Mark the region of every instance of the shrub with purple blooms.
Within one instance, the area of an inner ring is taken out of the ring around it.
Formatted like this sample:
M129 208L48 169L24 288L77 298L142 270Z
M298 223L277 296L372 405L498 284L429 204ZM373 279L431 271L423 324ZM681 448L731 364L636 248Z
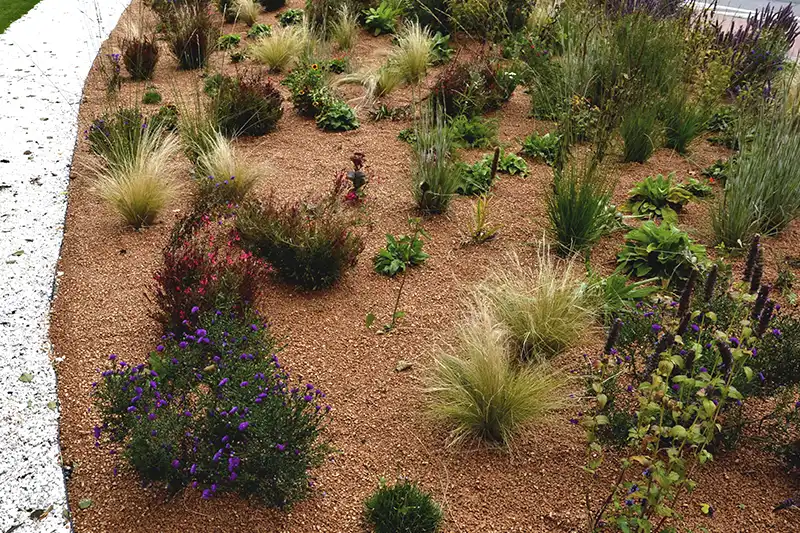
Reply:
M147 482L163 484L172 492L191 487L201 492L204 499L227 491L253 497L270 506L286 507L306 496L312 483L310 470L322 462L331 449L321 434L328 420L330 408L325 402L325 394L313 384L291 376L279 363L276 353L279 347L268 326L254 311L233 312L228 309L215 309L203 313L191 312L183 324L188 333L165 335L146 363L133 366L110 356L110 367L102 372L102 378L95 388L95 401L101 415L101 425L95 429L95 438L119 450L122 458Z

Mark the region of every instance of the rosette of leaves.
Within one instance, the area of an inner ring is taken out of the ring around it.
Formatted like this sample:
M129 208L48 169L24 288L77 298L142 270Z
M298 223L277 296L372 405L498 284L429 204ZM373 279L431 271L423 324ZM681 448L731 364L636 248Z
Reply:
M280 25L285 27L288 26L299 24L303 21L304 11L301 9L287 9L280 14L277 18Z
M695 197L682 184L676 184L674 178L674 172L665 177L659 173L656 177L649 176L638 182L630 192L630 196L625 208L635 215L650 218L661 219L669 223L677 223L679 213L686 204Z
M547 164L553 166L559 150L560 137L550 132L540 136L536 131L524 139L521 152L526 155L535 159L537 158L542 160Z
M708 262L705 246L694 243L686 233L667 221L658 226L650 220L626 234L623 250L618 254L617 259L624 271L632 273L638 277L658 277L669 281L686 279L692 270L702 269Z
M428 259L429 255L422 251L424 243L423 238L430 238L419 223L412 222L415 232L411 235L405 235L398 237L386 233L386 246L379 251L373 259L374 269L377 273L391 277L406 271L407 267L420 265Z
M435 533L439 530L443 517L441 507L435 502L430 494L424 491L415 483L402 479L390 487L382 478L379 487L365 502L365 515L367 519L373 526L376 533Z
M376 36L383 34L390 34L395 32L397 28L397 20L405 11L406 5L404 1L400 0L382 0L378 6L369 8L363 11L364 21L364 26Z

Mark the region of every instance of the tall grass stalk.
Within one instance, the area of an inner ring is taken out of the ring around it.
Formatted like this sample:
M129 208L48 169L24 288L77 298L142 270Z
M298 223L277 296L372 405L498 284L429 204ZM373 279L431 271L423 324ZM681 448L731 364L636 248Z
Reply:
M433 372L426 389L431 399L430 410L435 417L452 426L449 443L453 445L476 440L509 446L517 434L550 411L562 407L565 403L560 391L564 383L564 378L545 363L519 365L509 353L509 341L507 333L486 310L479 308L459 329L456 345L435 355Z
M486 305L491 316L508 331L520 357L527 359L545 359L553 356L572 346L588 332L596 314L593 296L589 292L584 279L579 273L580 265L571 260L557 260L551 255L549 246L543 242L539 248L536 268L523 267L516 255L511 254L509 267L495 271L474 290L473 298L476 305Z
M458 168L452 158L453 142L447 126L441 114L436 116L428 109L423 115L417 126L417 137L414 147L414 164L412 170L412 195L419 209L425 214L438 214L446 211L461 182L461 176Z
M685 93L678 95L673 95L667 98L663 107L664 125L665 147L674 149L681 154L687 153L688 147L692 140L704 130L706 120L704 111L699 106L688 99Z
M654 152L656 145L657 123L657 107L650 105L638 105L629 109L623 118L620 127L620 132L624 144L623 151L624 161L642 163L648 160Z

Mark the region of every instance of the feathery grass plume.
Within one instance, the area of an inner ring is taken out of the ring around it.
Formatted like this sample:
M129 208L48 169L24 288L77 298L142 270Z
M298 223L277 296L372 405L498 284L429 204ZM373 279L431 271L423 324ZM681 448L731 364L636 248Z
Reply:
M166 135L158 128L146 128L132 158L128 161L111 164L104 158L104 162L94 162L89 165L95 176L95 183L99 196L121 215L127 223L137 229L152 224L175 192L175 185L170 173L176 157L180 151L180 144L177 136L173 134Z
M713 297L716 284L718 279L719 269L716 263L712 265L707 277L704 288L704 301L708 303Z
M213 132L212 138L204 139L203 144L207 147L206 151L199 156L196 166L196 175L202 194L218 203L241 202L248 193L263 175L263 169L258 166L250 164L244 161L235 149L232 142L219 132Z
M184 105L179 114L180 118L178 122L178 131L185 154L190 161L195 164L201 155L212 152L212 147L210 143L216 136L217 132L216 127L210 116L200 108L190 109Z
M337 45L340 50L349 50L355 45L359 35L358 18L358 12L348 2L344 2L338 8L335 19L331 25L330 36Z
M495 271L474 289L473 298L477 304L485 305L496 321L504 326L516 346L518 354L524 359L544 359L560 353L577 342L590 330L597 313L595 300L579 272L575 262L570 260L557 260L551 255L549 246L543 241L539 244L537 264L535 268L523 267L517 255L510 254L510 266Z
M677 314L682 317L688 310L691 300L692 293L697 279L697 269L692 269L685 285L681 293Z
M414 163L412 169L412 195L419 209L425 214L438 214L446 211L461 182L461 175L459 169L453 160L453 142L444 118L441 114L434 117L430 110L426 110L416 126L417 135L414 145Z
M249 26L256 22L259 14L261 13L262 9L259 3L254 0L236 0L234 4L235 15L235 19Z
M308 43L309 39L309 31L305 25L293 25L289 26L273 28L271 35L260 38L249 50L248 55L256 62L267 65L271 71L278 72L287 69L300 55Z
M494 319L493 315L484 308L478 307L459 328L456 345L435 355L433 369L426 388L431 400L430 409L435 418L453 426L449 439L449 445L459 444L478 439L507 446L512 443L514 436L547 413L564 405L564 400L560 390L564 383L563 377L544 363L519 365L509 353L507 332Z
M745 264L743 275L743 282L749 282L751 278L757 258L760 247L760 234L755 234L752 239Z
M197 69L205 66L207 61L215 46L217 38L217 33L206 7L186 4L175 8L174 17L168 26L168 39L171 50L177 59L180 68L186 70Z
M398 71L406 82L413 84L417 84L424 78L428 68L432 62L432 48L433 42L430 30L426 27L422 27L419 22L413 21L406 24L397 38L397 45L392 51L389 57L389 65Z
M765 305L770 292L772 287L770 284L763 284L760 288L753 306L751 314L751 319L756 320L761 313Z
M750 282L749 292L752 294L756 292L760 286L763 274L764 265L763 254L763 250L760 246L757 251L756 256L753 268L752 275Z
M756 328L756 335L760 338L766 331L768 327L774 311L775 307L775 303L771 300L767 300L763 310L760 315L757 327Z
M403 81L403 74L391 64L385 64L377 68L362 70L342 76L335 82L335 85L346 84L359 84L364 87L363 106L372 107L377 99L388 94L401 85Z

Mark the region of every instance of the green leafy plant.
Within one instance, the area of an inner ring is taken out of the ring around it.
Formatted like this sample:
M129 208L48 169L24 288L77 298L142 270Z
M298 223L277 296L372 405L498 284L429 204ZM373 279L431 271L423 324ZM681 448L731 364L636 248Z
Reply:
M159 128L163 131L174 131L178 129L178 125L179 115L177 107L173 104L161 106L155 114L150 119L150 125L155 128Z
M496 140L498 125L496 121L483 119L482 117L477 116L469 118L463 115L460 115L451 120L449 127L450 133L455 143L460 146L475 148L483 148L491 146Z
M654 177L648 176L636 184L629 194L629 199L626 205L626 209L635 215L651 218L660 218L669 223L677 223L678 215L684 205L694 199L694 195L687 190L683 185L675 182L675 174L674 172L665 177L660 174Z
M373 267L377 273L391 277L406 271L407 267L422 265L430 256L422 250L424 239L430 238L424 230L419 219L411 219L409 223L414 231L414 234L397 237L390 234L386 234L386 246L379 251L373 258Z
M455 54L455 50L450 45L450 34L443 34L438 31L431 37L432 42L430 47L432 60L431 60L433 65L440 65L449 62Z
M523 158L511 153L507 153L501 152L501 154L498 165L498 172L505 173L511 175L516 175L525 176L528 171L528 167L527 163Z
M341 200L346 180L338 179L330 193L320 200L299 202L280 206L273 195L262 204L250 203L241 208L236 220L236 225L245 243L256 253L272 265L278 276L289 282L311 290L322 289L332 286L346 270L354 266L358 256L363 249L363 240L354 230L356 221L350 212L343 207Z
M442 116L434 117L430 112L422 117L416 128L416 138L414 142L414 164L412 168L412 194L418 207L422 212L430 214L442 213L446 211L453 196L461 183L461 174L459 168L452 159L453 141Z
M289 88L294 108L303 116L313 117L321 113L326 97L330 91L327 81L327 75L317 62L305 65L299 65L288 74L281 83Z
M288 9L280 13L277 18L279 24L284 27L289 26L300 24L303 22L304 12L302 9L296 9Z
M627 276L615 272L607 277L599 277L591 280L591 289L596 292L601 304L604 323L608 324L625 312L633 308L636 303L655 293L659 288L650 284L657 278L647 279L631 282Z
M553 133L547 133L543 135L534 132L523 140L521 153L530 157L541 159L547 164L553 166L559 150L560 137Z
M268 37L272 34L272 29L271 25L263 23L256 23L251 26L248 30L247 35L250 38Z
M153 105L161 103L162 97L160 93L154 88L148 88L145 92L142 97L142 103L145 105Z
M230 61L235 64L242 62L247 59L247 55L245 51L241 50L232 50L229 55Z
M515 437L548 413L563 406L564 400L560 392L564 384L563 377L543 362L520 365L514 353L514 343L502 324L494 321L494 317L479 306L459 325L455 344L442 350L434 356L434 367L427 381L426 391L430 399L430 409L435 418L451 427L448 444L455 445L478 440L501 446L511 446Z
M735 163L735 157L724 160L718 159L712 164L702 170L702 175L708 177L710 181L719 181L724 184L732 172L732 168Z
M217 48L221 50L228 50L232 49L236 47L240 44L241 40L241 36L238 34L227 34L220 36L217 40Z
M347 131L357 129L360 125L354 110L343 100L337 97L329 96L324 102L321 112L316 117L316 123L319 128L326 131Z
M710 185L695 178L689 178L687 179L686 183L682 184L683 188L695 197L698 198L702 198L710 196L713 194L713 189Z
M364 22L364 26L376 36L383 34L396 32L397 19L405 12L405 7L404 2L397 0L382 0L377 7L370 7L363 12Z
M265 81L260 74L246 73L238 78L223 76L216 93L211 100L210 113L219 131L229 137L240 135L259 136L275 130L278 120L283 116L282 97L279 91L269 80Z
M474 244L482 244L496 238L501 226L489 224L487 215L489 199L488 195L482 195L473 203L473 216L469 228L470 242Z
M539 359L551 357L573 345L589 330L596 313L592 295L585 281L576 271L576 262L569 260L557 260L551 256L549 245L542 243L539 247L536 268L523 267L515 255L510 256L510 267L494 270L489 277L477 286L473 294L473 300L477 306L484 306L497 323L501 324L516 348L516 355L525 359Z
M430 494L421 490L417 484L403 479L390 486L381 478L379 488L365 501L365 513L366 519L374 529L375 533L436 533L440 528L443 518L441 507L435 502Z
M626 241L622 251L618 255L618 262L622 268L638 277L658 277L663 279L676 281L688 278L691 271L704 268L707 262L705 247L694 243L685 232L666 222L660 225L648 221L627 233L625 237Z

